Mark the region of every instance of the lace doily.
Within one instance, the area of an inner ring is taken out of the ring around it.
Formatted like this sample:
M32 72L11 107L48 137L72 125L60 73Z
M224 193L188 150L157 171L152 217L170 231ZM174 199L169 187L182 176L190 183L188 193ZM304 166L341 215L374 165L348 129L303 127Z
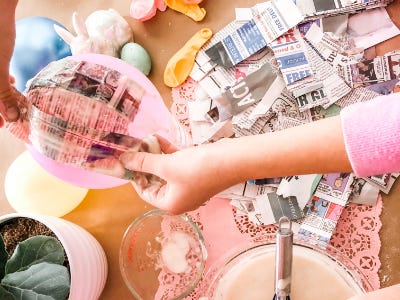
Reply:
M343 211L331 240L330 244L351 260L364 274L368 278L373 290L381 288L378 273L380 266L379 252L381 244L379 235L379 231L382 225L380 218L382 207L382 200L379 196L376 206L369 206L353 204L348 205ZM203 206L188 215L198 224L203 234L208 254L205 272L223 253L240 243L257 240L268 234L275 233L277 226L271 225L258 226L252 223L247 216L239 214L229 203L229 201L222 199L213 199ZM189 78L183 85L172 89L172 95L173 103L171 109L172 114L176 117L180 124L190 132L187 102L194 101L195 92L198 86L196 82ZM208 283L202 279L194 291L186 299L198 299L203 295Z

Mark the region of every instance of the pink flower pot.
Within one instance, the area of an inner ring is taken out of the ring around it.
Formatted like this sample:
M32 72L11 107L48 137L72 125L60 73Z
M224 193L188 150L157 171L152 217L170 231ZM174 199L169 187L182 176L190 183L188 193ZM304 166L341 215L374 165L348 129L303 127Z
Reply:
M106 257L103 249L97 240L91 234L81 227L69 221L57 217L40 215L27 213L13 213L0 216L0 223L4 222L17 217L25 217L33 219L40 222L53 231L63 246L69 262L71 282L69 300L96 300L100 297L106 281L108 269Z

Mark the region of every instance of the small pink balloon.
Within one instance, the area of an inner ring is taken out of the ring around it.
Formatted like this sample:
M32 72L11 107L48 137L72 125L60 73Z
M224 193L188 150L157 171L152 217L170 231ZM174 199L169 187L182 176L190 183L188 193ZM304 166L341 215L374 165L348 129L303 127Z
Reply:
M158 10L163 11L165 11L167 7L167 6L164 0L155 0L155 4Z
M155 16L157 9L156 5L154 0L132 0L130 7L130 15L134 18L142 22L150 19Z

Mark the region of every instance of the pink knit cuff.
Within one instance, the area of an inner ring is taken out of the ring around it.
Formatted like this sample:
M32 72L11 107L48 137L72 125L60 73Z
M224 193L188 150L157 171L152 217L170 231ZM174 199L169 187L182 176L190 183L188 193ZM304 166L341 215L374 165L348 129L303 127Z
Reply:
M362 177L400 171L400 93L386 96L380 96L370 101L356 104L344 108L341 112L341 118L345 144L347 153L354 172L358 177Z

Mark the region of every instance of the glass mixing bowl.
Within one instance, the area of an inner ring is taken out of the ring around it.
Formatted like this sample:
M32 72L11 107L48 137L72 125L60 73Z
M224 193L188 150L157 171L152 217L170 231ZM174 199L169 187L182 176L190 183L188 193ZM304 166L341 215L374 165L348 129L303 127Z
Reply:
M192 291L199 281L203 273L207 254L205 248L202 235L195 223L187 215L172 215L160 210L152 210L136 218L125 232L120 249L119 262L122 276L131 293L138 299L183 299Z
M296 300L311 299L338 300L371 291L372 287L368 280L352 261L329 245L326 249L313 245L311 240L300 240L295 234L293 249L293 263L291 285L291 298ZM241 299L251 300L256 299L273 299L275 288L274 277L275 273L275 236L267 236L262 240L249 245L240 246L223 256L211 266L205 277L205 299L224 299L230 300Z

